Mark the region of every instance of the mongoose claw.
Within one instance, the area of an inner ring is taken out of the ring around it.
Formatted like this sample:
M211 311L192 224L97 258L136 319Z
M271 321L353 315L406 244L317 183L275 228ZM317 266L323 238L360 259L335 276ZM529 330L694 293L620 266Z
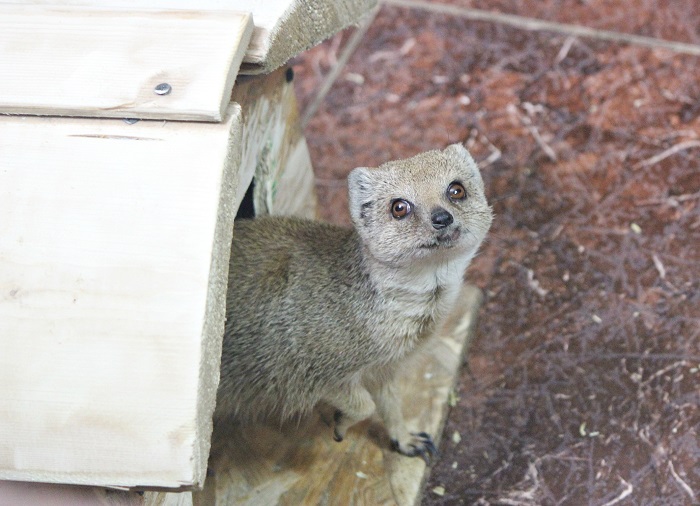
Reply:
M431 456L432 457L439 457L439 450L435 445L430 435L424 432L422 432L417 435L424 441L425 447Z
M430 435L424 432L418 433L411 433L412 438L407 444L402 444L396 439L391 439L391 449L401 454L410 457L419 457L428 465L430 465L433 458L439 456L439 452Z

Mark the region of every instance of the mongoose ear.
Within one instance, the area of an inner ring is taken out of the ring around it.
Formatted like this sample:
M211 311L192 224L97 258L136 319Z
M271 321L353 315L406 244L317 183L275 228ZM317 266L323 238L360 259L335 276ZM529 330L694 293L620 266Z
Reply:
M481 174L478 166L467 149L461 144L453 144L445 148L444 152L448 159L453 161L471 174L470 178L478 182L481 182ZM478 183L482 185L484 183Z
M477 170L478 172L478 167L472 157L468 150L461 144L456 143L450 145L444 150L445 154L446 154L454 159L462 161L473 170Z
M372 201L372 185L373 175L371 169L363 167L359 167L352 170L348 177L348 193L349 209L352 220L357 225L361 224L365 218L365 214Z

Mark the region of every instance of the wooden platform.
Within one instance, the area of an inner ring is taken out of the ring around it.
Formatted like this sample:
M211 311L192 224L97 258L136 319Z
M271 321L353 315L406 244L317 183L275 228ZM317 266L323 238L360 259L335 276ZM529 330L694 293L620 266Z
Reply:
M315 505L319 504L342 505L413 505L418 503L428 471L422 459L405 457L391 451L382 426L378 421L366 421L352 428L343 443L334 442L329 428L318 414L297 426L280 429L271 427L252 427L213 441L209 475L203 491L195 494L195 504L238 505ZM404 410L410 429L430 432L438 444L448 409L448 400L472 334L482 294L476 287L466 285L463 291L460 304L441 333L414 368L407 370L402 382L404 394Z

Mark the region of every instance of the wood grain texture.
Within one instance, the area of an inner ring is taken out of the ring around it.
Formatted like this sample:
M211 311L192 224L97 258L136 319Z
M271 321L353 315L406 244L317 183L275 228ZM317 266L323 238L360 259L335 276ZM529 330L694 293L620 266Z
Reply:
M254 203L257 216L267 214L316 218L315 181L310 157L301 126L294 88L293 74L282 68L267 75L255 76L240 76L233 90L232 100L241 105L244 119L241 174L255 179Z
M224 10L150 10L134 7L128 10L72 5L39 5L23 3L0 3L0 112L18 114L212 121L220 121L229 101L232 86L252 34L253 24L249 13ZM168 83L173 90L167 95L157 95L153 90L159 83Z
M240 155L241 108L232 104L221 124L142 121L131 126L120 120L0 117L0 386L0 479L122 486L189 487L203 483L206 470L224 324L224 305Z
M241 68L241 73L252 74L267 73L281 66L294 56L318 44L346 27L357 23L377 5L377 0L274 0L267 2L259 2L252 10L255 21L255 29Z
M109 0L109 8L128 12L136 9L178 11L230 11L251 12L255 26L251 39L245 50L244 62L240 73L251 74L269 73L282 65L301 52L314 46L350 25L358 23L378 4L378 0L270 0L255 2L244 0ZM78 6L94 8L104 8L105 3L99 0L5 0L3 3L16 5L27 4L49 6Z
M422 459L405 457L391 451L383 427L375 420L366 421L352 428L342 443L332 441L331 430L318 415L299 424L280 429L261 425L243 428L232 428L231 433L213 443L210 466L214 473L207 480L201 496L209 499L202 504L231 505L290 505L308 504L331 505L414 505L418 503L428 470ZM426 348L426 353L411 367L406 368L402 381L404 412L410 429L431 432L439 442L448 407L448 396L454 385L463 355L471 338L482 293L474 286L465 286L458 306L437 339Z

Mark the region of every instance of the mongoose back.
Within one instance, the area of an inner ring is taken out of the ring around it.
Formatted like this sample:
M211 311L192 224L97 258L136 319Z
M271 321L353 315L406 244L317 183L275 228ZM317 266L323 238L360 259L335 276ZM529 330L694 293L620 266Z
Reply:
M484 186L476 164L463 146L454 144L441 151L431 151L373 168L355 168L348 177L349 205L354 228L344 228L314 221L291 218L269 217L238 221L234 228L227 300L227 313L215 423L225 423L227 419L252 420L263 418L286 419L309 412L320 401L335 408L333 437L340 442L351 425L379 412L395 450L405 455L427 458L436 450L427 433L410 434L405 427L394 382L395 372L429 339L456 301L465 271L490 227L492 215L484 194Z

